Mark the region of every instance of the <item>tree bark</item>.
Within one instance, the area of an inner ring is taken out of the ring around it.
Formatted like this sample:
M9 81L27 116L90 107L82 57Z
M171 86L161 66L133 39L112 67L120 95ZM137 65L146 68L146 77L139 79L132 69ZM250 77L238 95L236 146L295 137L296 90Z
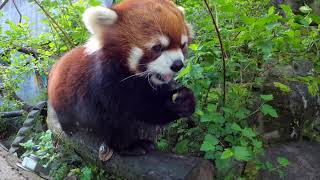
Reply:
M99 161L98 152L100 144L98 139L84 133L78 132L71 136L71 137L62 132L55 113L49 105L48 110L48 114L47 121L48 127L60 140L74 148L76 152L80 154L85 160L92 162L109 173L127 179L138 180L136 179L153 180L160 180L164 179L171 180L212 180L214 176L214 168L210 162L197 157L187 157L179 155L163 153L164 152L155 152L142 156L120 156L114 153L112 157L109 161L105 162Z

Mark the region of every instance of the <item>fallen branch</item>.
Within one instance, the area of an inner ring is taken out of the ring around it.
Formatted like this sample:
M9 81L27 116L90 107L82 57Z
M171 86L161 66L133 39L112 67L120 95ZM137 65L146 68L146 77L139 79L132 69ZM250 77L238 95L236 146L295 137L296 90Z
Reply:
M17 110L19 111L5 112L0 112L0 117L3 118L10 118L22 116L25 111L21 110Z
M142 156L120 156L114 153L111 159L104 163L99 160L98 151L100 144L98 139L81 132L77 132L70 137L65 135L62 131L55 113L52 108L48 107L48 114L47 121L48 127L57 137L61 141L68 144L79 154L85 159L95 164L109 173L114 175L133 180L140 179L163 180L161 179L184 180L212 180L214 176L214 168L210 162L200 158L188 157L160 152L155 152Z

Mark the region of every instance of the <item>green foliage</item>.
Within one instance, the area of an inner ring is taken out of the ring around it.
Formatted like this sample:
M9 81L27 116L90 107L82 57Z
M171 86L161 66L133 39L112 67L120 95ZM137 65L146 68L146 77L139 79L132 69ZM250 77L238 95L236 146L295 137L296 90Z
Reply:
M60 156L60 154L55 152L54 147L54 145L52 139L52 132L49 130L47 130L47 131L40 134L36 141L32 139L28 140L27 142L19 144L26 150L22 156L23 157L28 156L31 154L33 154L40 158L40 163L45 167L46 167L54 160Z
M62 0L58 1L52 0L38 0L39 4L36 4L34 0L28 0L35 6L42 7L38 10L47 16L42 21L49 29L45 32L36 35L31 29L32 24L29 23L28 17L23 16L23 22L16 24L10 20L5 21L11 29L4 31L0 26L0 78L4 86L6 94L6 100L10 104L20 104L13 97L14 93L18 90L20 84L26 75L35 74L41 87L45 90L42 92L46 92L47 77L52 66L61 55L77 45L83 44L88 38L88 33L81 20L81 16L88 5L101 5L96 1L86 1L80 0L74 3L69 0ZM36 100L46 100L46 94L45 93L42 97ZM10 110L8 106L5 110Z
M268 69L274 64L287 65L293 61L313 60L317 67L314 75L293 79L303 82L308 85L310 94L318 94L320 68L319 63L320 27L310 26L312 21L316 21L319 17L310 14L311 10L307 5L300 8L304 15L295 15L289 6L282 4L279 9L270 6L269 1L265 0L260 1L234 0L223 1L221 0L209 1L221 33L227 56L227 81L226 104L222 103L223 89L223 71L218 38L212 25L210 17L202 1L184 0L176 1L185 7L188 21L193 23L195 34L195 39L189 47L190 51L190 58L185 69L181 71L177 79L184 84L192 88L197 96L197 109L193 119L195 127L188 127L183 120L172 124L171 128L177 132L179 147L175 150L181 153L181 147L189 148L183 152L195 153L199 151L204 153L204 157L214 162L220 172L226 172L230 167L230 160L247 161L255 161L263 151L263 144L257 132L248 122L257 112L261 112L266 117L277 118L279 113L269 104L273 99L273 94L257 96L253 93L253 87L263 87ZM286 85L275 81L274 86L286 93L290 93L291 89ZM285 13L285 17L280 15L280 11ZM284 166L288 164L281 161Z

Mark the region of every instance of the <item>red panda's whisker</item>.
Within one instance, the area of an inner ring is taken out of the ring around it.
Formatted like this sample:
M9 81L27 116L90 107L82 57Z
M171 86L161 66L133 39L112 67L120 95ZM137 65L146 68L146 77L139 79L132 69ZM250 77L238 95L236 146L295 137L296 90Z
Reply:
M150 85L152 89L157 90L152 84L150 81L150 76L146 76L148 77L149 86ZM151 75L151 74L150 73L150 75Z
M141 72L143 73L134 74L125 78L120 81L121 82L122 82L129 79L133 77L139 76L143 76L146 72Z

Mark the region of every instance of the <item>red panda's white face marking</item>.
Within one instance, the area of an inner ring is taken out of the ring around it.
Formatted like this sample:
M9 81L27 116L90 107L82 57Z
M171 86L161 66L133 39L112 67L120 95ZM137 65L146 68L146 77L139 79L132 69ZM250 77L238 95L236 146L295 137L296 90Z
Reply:
M188 43L188 36L186 35L182 35L181 40L181 44L183 45Z
M168 0L124 0L123 2L114 6L110 9L102 7L89 8L84 14L83 20L88 29L93 35L86 45L86 50L87 54L91 54L97 51L102 52L105 58L115 59L127 67L132 74L142 74L150 76L153 83L157 85L169 82L179 70L183 67L187 50L188 41L191 39L192 32L184 17L184 9L175 5L174 3Z
M165 48L169 46L170 42L170 39L165 35L160 35L158 36L150 42L145 45L146 48L151 49L155 46L158 45L160 45Z
M171 81L177 71L178 71L183 67L184 59L184 54L183 54L181 48L164 51L162 53L157 59L147 65L147 71L149 71L153 73L151 77L151 79L155 84L159 85ZM176 61L181 63L178 68L178 70L172 69L173 65Z
M139 62L143 55L143 50L137 47L135 47L131 49L128 59L128 63L129 67L132 71L137 71L137 67L139 66Z

